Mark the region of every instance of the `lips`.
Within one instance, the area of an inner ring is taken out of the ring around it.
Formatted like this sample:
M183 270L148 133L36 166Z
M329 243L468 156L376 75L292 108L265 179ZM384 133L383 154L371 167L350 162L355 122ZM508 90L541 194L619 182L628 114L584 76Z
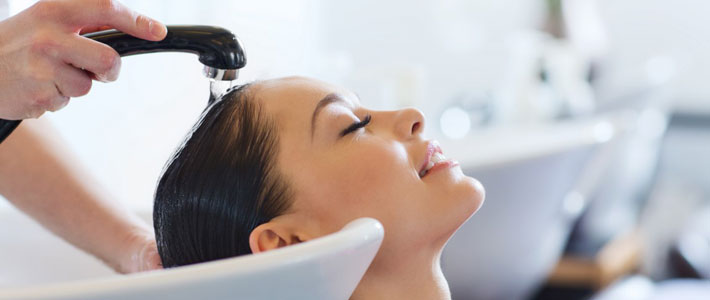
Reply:
M452 166L456 164L455 162L446 159L437 141L430 141L427 145L425 156L425 159L421 165L418 172L420 178L423 178L433 170L448 166Z

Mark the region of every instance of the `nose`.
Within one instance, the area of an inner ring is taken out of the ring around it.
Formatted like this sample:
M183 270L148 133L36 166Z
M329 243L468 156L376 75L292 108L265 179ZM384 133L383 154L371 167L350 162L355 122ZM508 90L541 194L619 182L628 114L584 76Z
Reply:
M400 138L405 140L420 135L423 131L425 122L425 118L423 114L420 110L413 108L409 108L396 111L395 132L396 136Z

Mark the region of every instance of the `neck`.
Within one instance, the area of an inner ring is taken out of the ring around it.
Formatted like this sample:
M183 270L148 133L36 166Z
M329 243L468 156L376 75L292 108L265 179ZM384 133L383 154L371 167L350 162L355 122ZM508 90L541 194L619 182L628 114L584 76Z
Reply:
M440 250L435 253L406 259L397 259L398 263L385 264L380 262L387 261L382 255L378 255L365 274L350 299L354 300L367 299L426 299L447 300L451 299L449 288L440 266Z

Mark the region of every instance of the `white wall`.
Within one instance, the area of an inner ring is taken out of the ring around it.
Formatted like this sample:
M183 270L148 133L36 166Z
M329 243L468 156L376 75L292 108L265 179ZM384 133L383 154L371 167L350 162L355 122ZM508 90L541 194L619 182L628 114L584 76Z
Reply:
M610 38L611 50L609 54L609 71L604 74L611 77L606 79L619 89L633 86L643 80L647 62L654 57L665 56L674 62L675 76L673 83L676 105L679 110L705 113L710 113L710 40L710 2L695 0L676 0L672 1L662 0L599 0L602 13Z

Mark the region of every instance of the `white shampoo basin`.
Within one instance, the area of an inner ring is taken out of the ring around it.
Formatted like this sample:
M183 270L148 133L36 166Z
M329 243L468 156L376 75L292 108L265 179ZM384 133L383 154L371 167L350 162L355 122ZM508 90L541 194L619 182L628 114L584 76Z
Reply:
M65 253L71 248L62 241L49 235L30 220L11 209L6 209L0 216L0 279L5 279L0 286L0 300L42 299L49 300L126 299L306 299L348 299L354 290L376 254L382 241L384 232L382 225L376 219L364 218L354 220L338 232L300 244L258 254L244 256L170 269L127 275L110 274L105 268L90 265L101 265L92 258L80 253L63 256L55 256L55 250ZM33 257L31 253L44 254L60 261L53 269L51 265L42 270L32 263L34 259L49 261L46 257ZM26 254L8 258L9 253L17 254L24 248ZM31 282L33 278L38 278L38 283ZM23 232L19 239L17 232ZM19 277L12 276L15 271ZM76 270L79 274L70 274ZM51 277L45 273L54 273Z
M450 286L453 299L480 299L484 300L505 299L526 299L545 278L560 256L573 223L585 206L588 195L595 187L600 168L604 168L607 160L604 149L614 139L616 127L613 119L602 117L597 119L562 122L555 124L491 130L461 141L441 142L446 155L458 159L465 174L477 178L486 189L486 199L482 208L455 233L442 253L442 268Z

